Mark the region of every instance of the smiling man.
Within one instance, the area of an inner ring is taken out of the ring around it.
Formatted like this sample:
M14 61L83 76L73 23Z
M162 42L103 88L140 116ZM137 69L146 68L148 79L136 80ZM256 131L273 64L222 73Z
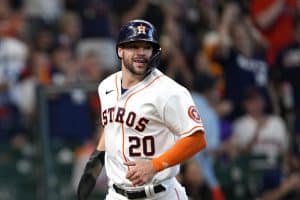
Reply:
M78 187L78 200L86 200L94 187L97 178L105 163L107 175L109 179L109 188L106 200L148 199L167 200L187 200L185 190L177 181L175 177L179 171L179 164L192 157L206 146L203 124L188 90L165 75L156 68L159 64L160 51L161 51L156 30L152 24L143 20L132 20L122 27L120 31L116 48L116 53L121 62L121 71L114 73L102 81L99 86L98 91L101 104L101 119L103 130L97 148L88 161Z

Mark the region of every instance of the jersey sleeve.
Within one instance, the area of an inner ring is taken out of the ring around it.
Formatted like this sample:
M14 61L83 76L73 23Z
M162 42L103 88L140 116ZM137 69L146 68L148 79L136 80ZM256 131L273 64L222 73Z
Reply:
M196 131L200 130L204 132L204 129L202 121L190 94L187 90L183 90L179 92L170 96L166 102L165 107L164 105L163 116L164 120L169 129L176 135L183 137L193 134Z

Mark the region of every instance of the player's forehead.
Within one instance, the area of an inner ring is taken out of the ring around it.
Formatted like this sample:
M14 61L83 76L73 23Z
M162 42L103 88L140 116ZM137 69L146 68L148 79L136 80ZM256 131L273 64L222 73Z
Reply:
M133 42L129 42L122 45L123 48L136 48L140 47L149 48L153 47L153 44L151 42L145 41L131 41Z

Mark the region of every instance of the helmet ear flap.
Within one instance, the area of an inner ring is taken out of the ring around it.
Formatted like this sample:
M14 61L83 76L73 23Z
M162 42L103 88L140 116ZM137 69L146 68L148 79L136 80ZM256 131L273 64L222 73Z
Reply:
M152 56L149 61L149 66L152 68L158 66L159 66L160 61L161 49L162 48L159 48L154 51Z

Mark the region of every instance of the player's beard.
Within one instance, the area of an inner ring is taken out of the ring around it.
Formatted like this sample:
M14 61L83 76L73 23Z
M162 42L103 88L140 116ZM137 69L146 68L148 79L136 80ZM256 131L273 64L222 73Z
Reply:
M147 73L150 66L149 65L149 60L145 58L128 58L123 60L124 67L132 74L136 76L143 76ZM140 59L144 60L143 63L136 63L135 61L139 60ZM139 67L136 65L144 65L143 67Z

